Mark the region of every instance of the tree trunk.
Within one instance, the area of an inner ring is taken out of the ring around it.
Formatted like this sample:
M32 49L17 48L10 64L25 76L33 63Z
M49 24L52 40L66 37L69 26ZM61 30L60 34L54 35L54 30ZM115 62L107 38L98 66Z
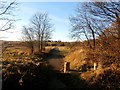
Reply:
M40 53L40 41L38 39L38 53Z
M118 36L118 60L120 60L120 54L119 56L120 50L120 18L117 19L117 24Z
M31 49L31 53L32 55L34 51L34 47L32 45Z
M40 49L40 52L42 52L43 48L43 37L41 37Z

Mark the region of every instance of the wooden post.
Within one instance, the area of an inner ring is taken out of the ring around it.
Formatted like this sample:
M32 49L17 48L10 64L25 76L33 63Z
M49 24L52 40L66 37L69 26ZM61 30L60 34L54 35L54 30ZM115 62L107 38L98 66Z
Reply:
M64 65L64 73L65 73L70 70L70 63L69 62L65 62Z
M98 64L94 63L94 70L96 70L97 65Z
M68 62L64 62L64 73L66 73L66 63Z

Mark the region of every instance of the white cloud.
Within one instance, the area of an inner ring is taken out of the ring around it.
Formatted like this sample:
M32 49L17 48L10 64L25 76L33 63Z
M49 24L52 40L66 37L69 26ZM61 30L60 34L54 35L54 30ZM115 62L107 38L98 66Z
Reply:
M86 0L19 0L19 2L84 2L88 0Z
M15 41L19 40L20 36L20 32L19 32L16 30L12 31L4 32L0 32L0 40Z
M16 22L15 25L15 27L6 31L0 31L0 40L5 40L10 41L8 40L12 41L16 41L20 39L21 37L21 35L22 27L24 23L19 21L20 22Z
M21 6L19 13L21 10L22 13L27 15L31 15L37 11L37 9L31 7L25 6ZM22 4L21 3L21 5L22 5Z
M17 0L20 2L119 2L119 0Z
M61 23L69 23L69 20L68 19L64 19L53 15L49 15L50 18L54 21Z

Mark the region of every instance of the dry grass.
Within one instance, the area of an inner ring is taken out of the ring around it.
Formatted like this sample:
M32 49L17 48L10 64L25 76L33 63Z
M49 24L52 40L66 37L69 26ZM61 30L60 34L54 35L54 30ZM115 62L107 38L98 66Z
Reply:
M6 60L15 60L19 59L22 60L27 58L27 56L28 58L30 54L29 53L29 49L25 47L10 47L8 48L4 51L2 55L3 57L3 61Z
M76 70L80 68L78 67L80 67L86 63L87 63L85 59L86 59L86 51L83 49L78 50L80 49L77 50L73 52L71 52L65 57L65 61L70 62L70 67L71 69L75 69Z
M87 71L89 72L85 72L80 75L81 78L88 82L92 79L95 75L94 71Z
M91 58L92 60L93 58L89 56L92 56L93 54L93 52L92 52L88 49L76 47L71 49L69 47L65 46L49 46L45 48L45 52L49 52L51 49L56 48L60 51L61 52L59 52L61 56L65 56L63 57L65 61L70 62L70 69L82 71L80 72L75 71L79 77L75 79L76 78L71 77L72 79L72 80L68 77L61 78L64 80L62 81L67 80L66 82L69 84L68 86L72 86L71 85L72 84L76 82L75 87L76 85L80 86L79 83L81 83L81 80L80 81L75 81L79 78L86 82L92 86L89 87L98 87L96 86L104 87L108 86L109 87L115 87L117 85L117 87L120 87L120 65L116 63L110 64L109 66L103 67L94 71L92 65L93 67L93 62L90 62ZM19 73L19 71L18 69L26 68L26 66L28 66L27 69L31 67L38 67L38 65L43 65L36 61L39 59L40 62L40 58L38 58L34 56L29 55L29 50L28 48L17 43L18 44L12 44L11 46L7 47L5 51L3 53L3 64L2 69L4 73L4 75L6 75L6 71L8 73L10 69L10 74L11 72L13 73L16 69L16 73ZM102 57L98 54L103 53L105 56L105 51L100 51L101 50L95 52L96 56L95 59L99 59L99 57ZM34 73L35 75L39 72L35 72L36 70L36 68L35 68L32 73ZM83 65L91 66L89 70L87 68L89 68ZM48 72L49 67L47 68L46 68L46 72ZM80 70L83 69L85 68L87 69L84 71ZM45 73L45 71L44 69L42 73ZM114 83L114 78L117 81L115 82ZM44 74L47 76L48 74L49 73ZM45 66L46 67L47 64L44 64ZM58 63L57 67L59 65ZM69 73L72 74L72 73L73 72ZM5 77L7 76L3 76ZM33 78L32 76L31 78ZM41 81L43 81L42 79ZM116 84L117 82L118 84ZM73 86L74 88L74 85Z

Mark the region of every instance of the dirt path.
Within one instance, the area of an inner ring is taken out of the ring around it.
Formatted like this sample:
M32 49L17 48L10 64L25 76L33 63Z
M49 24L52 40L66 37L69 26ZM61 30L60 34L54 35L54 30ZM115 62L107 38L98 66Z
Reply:
M60 54L60 50L56 48L52 49L49 53L49 54L45 60L46 60L48 64L50 64L53 68L54 70L61 71L63 68L64 62L63 57L64 59L63 55ZM58 79L56 75L53 75L53 78L52 76L48 82L48 88L66 88L66 85Z
M50 51L50 55L48 56L47 61L52 67L53 65L53 69L56 70L60 70L60 72L63 68L63 66L64 62L63 57L60 53L60 50L56 48L55 48Z

